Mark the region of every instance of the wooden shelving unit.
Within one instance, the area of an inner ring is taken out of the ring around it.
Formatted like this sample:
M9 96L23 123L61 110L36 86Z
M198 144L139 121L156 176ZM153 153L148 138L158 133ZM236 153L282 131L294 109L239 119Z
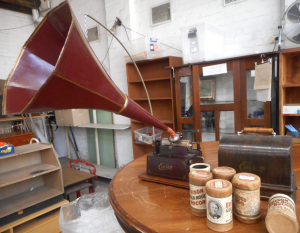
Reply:
M285 125L292 124L297 130L300 126L300 114L283 114L282 111L284 105L289 104L293 104L300 103L300 64L299 66L300 58L300 48L293 48L289 49L281 50L280 57L280 70L279 93L279 131L280 135L285 135Z
M51 144L41 143L38 143L15 147L15 154L0 157L0 218L10 215L47 200L63 194L63 187L61 169L56 153Z
M136 63L141 73L148 91L152 106L154 116L169 127L175 130L176 126L175 117L174 81L171 74L170 67L182 65L182 58L169 56L171 57L165 57L149 60L137 61ZM150 113L150 110L145 90L138 74L133 64L131 63L126 63L129 97ZM131 120L131 127L133 146L133 154L135 159L147 153L151 153L152 149L151 145L135 142L134 131L141 128L150 126L135 120ZM168 137L168 133L164 132L162 137Z
M13 233L11 232L18 233L35 233L39 232L48 233L56 233L60 232L59 219L60 207L64 205L70 203L66 200L64 200L51 206L36 212L30 215L8 224L4 226L0 227L0 232L3 233Z

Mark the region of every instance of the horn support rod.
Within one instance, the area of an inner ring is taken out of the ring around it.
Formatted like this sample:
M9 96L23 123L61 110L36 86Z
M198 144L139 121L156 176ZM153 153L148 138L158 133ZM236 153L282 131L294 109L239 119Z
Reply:
M85 15L93 20L100 25L114 37L120 44L126 52L130 58L136 69L138 73L144 87L147 97L149 105L151 115L153 116L152 106L151 103L147 89L141 74L137 66L132 57L126 48L123 44L108 28L91 16L89 14L85 13ZM169 127L167 132L172 136L170 137L175 137L176 135L174 131L170 128ZM153 129L153 138L155 134L154 131L154 127L152 127Z

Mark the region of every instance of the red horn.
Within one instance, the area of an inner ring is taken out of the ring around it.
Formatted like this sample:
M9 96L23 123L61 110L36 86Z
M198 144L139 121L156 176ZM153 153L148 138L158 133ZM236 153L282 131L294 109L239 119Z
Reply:
M64 109L100 109L110 111L149 124L166 131L175 136L174 131L162 123L154 117L119 90L100 63L86 39L72 11L68 2L64 2L47 14L25 44L10 75L7 80L4 91L3 114L15 114L37 112Z

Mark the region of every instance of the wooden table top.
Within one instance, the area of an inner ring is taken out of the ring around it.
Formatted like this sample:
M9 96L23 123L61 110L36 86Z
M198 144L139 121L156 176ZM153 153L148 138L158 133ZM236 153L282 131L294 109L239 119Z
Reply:
M109 191L110 201L120 223L124 227L130 232L199 232L203 233L208 232L214 232L207 227L207 219L194 216L190 212L190 199L189 190L141 180L137 176L146 171L146 155L135 160L124 167L116 174L110 184ZM259 223L250 225L242 223L234 219L233 222L234 226L230 232L241 232L245 233L262 232L268 233L265 226L265 218L267 210L267 201L261 201L261 205L262 219ZM201 143L202 153L206 163L210 164L212 169L217 166L218 142L211 142L207 143ZM296 173L297 184L300 185L300 166L297 158L296 161L297 167L293 167ZM298 193L296 201L296 209L298 220L300 216L300 196Z
M78 169L73 169L69 167L62 167L63 183L65 188L66 187L67 187L84 181L90 179L94 178L94 176L95 175L91 174L77 170Z

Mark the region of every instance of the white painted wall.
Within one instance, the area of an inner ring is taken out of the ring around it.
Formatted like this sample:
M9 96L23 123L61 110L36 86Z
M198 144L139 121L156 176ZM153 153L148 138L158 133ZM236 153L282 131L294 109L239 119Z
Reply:
M115 17L119 17L126 26L144 35L151 37L158 37L159 41L181 50L181 32L180 28L206 21L208 23L223 30L224 34L224 56L228 57L261 52L267 52L272 50L274 45L269 42L271 36L278 34L279 10L279 1L271 0L249 0L223 7L223 0L170 0L171 4L171 10L173 14L173 22L167 23L152 27L150 23L150 7L167 1L165 0L105 0L105 5L107 25L110 28L113 24ZM120 46L114 41L109 53L110 57L111 77L123 92L127 94L128 90L126 78L126 69L124 57L124 53ZM115 133L116 158L120 167L132 160L132 142L130 132L126 131ZM182 56L181 52L161 45L161 56ZM119 27L116 34L122 42L128 41L123 27ZM114 115L114 123L120 124L130 123L129 119L120 116ZM142 37L134 32L129 32L129 37L133 39Z
M91 0L87 1L77 0L70 0L70 4L73 11L83 31L85 30L85 20L84 16L86 12L87 13L94 17L97 20L105 25L106 25L106 18L104 0ZM85 128L72 127L73 131L79 150L82 154L82 159L88 160L88 151L87 132ZM91 42L90 44L98 59L102 62L104 58L108 48L107 43L107 35L106 30L100 27L100 41ZM67 155L66 141L64 127L59 127L59 129L54 132L54 145L57 152L62 157ZM104 64L106 71L110 73L109 59L106 57ZM88 29L97 25L95 22L88 18L87 24ZM63 0L52 0L51 3L52 8L60 4ZM72 158L75 159L77 158L74 150L71 143L70 146L70 153Z
M7 79L11 71L24 44L35 28L33 24L32 16L25 14L7 10L0 9L0 79L5 80ZM10 29L12 28L16 28L11 30L4 30L6 29ZM21 28L17 28L15 27L23 27Z
M109 53L109 61L111 69L111 73L110 74L112 79L120 89L123 93L128 94L127 80L126 71L126 67L124 57L124 51L120 44L115 40L113 40ZM115 155L117 163L117 167L119 168L125 165L129 162L133 160L132 139L130 130L126 130L122 131L114 131L115 143ZM131 23L130 19L131 13L130 9L129 0L105 0L106 19L108 28L112 27L116 17L119 17L122 21L125 26L131 27ZM113 120L115 124L130 124L130 119L113 113ZM123 42L128 40L123 27L118 27L117 29L116 36ZM108 37L109 44L111 40L111 37Z
M110 28L115 21L115 17L119 17L125 25L149 37L158 37L160 41L181 50L181 33L180 28L205 21L210 24L219 28L224 31L224 57L271 51L274 47L269 42L270 37L278 34L277 26L281 16L279 6L281 0L249 0L223 7L223 0L170 0L173 16L173 22L150 27L150 7L165 2L166 0L92 0L85 1L79 0L70 0L70 3L81 26L84 26L84 13L87 12ZM32 16L0 9L0 79L6 79L23 45L34 29L33 25L20 29L8 31L1 31L1 29L15 27L32 23ZM124 52L120 45L114 40L105 62L105 66L112 79L124 93L128 93ZM131 135L129 130L115 132L115 150L117 161L117 167L122 167L133 159ZM90 44L101 61L104 57L111 39L101 27L101 41ZM57 133L55 145L61 156L66 156L64 131L60 129ZM181 52L172 49L161 45L161 56L182 56ZM79 132L76 130L83 154L87 153L85 132ZM130 124L130 119L114 114L113 118L115 124ZM123 27L118 29L116 34L122 42L128 41ZM135 33L129 31L129 37L133 39L141 37ZM63 0L52 0L52 6L58 5ZM286 0L287 7L293 0ZM95 25L92 21L88 20L90 26ZM296 47L296 44L291 44L286 47Z

